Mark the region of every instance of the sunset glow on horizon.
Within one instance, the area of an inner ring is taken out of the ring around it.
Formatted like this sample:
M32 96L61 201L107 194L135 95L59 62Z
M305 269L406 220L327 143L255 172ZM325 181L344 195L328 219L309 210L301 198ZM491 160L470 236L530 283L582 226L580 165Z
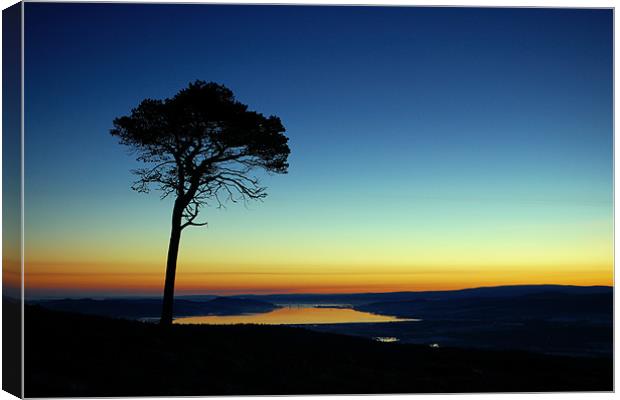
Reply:
M179 266L175 292L180 295L215 294L223 295L289 293L344 293L449 290L488 286L528 284L558 284L587 286L604 285L613 285L613 270L609 265L563 268L535 267L525 268L515 267L470 269L466 268L403 268L388 270L377 268L350 268L346 270L335 268L331 269L289 268L282 272L256 267L247 267L242 270L223 271L220 267L211 272L208 267L195 269L204 272L186 272L183 266ZM36 297L81 296L87 294L113 296L142 295L160 295L163 287L163 267L143 268L155 272L108 272L108 268L101 266L93 272L86 266L77 272L74 268L47 267L28 264L25 280L29 295ZM127 270L140 271L136 266L126 266ZM42 270L63 272L35 272L38 267Z

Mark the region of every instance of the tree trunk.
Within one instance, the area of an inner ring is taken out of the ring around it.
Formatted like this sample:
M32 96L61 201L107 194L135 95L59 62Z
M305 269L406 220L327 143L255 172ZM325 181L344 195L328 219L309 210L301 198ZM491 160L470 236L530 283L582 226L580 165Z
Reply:
M160 325L169 326L172 324L173 314L174 289L177 259L181 235L181 229L182 213L183 209L180 205L179 200L176 200L174 206L172 218L172 224L167 259L165 281L163 301Z

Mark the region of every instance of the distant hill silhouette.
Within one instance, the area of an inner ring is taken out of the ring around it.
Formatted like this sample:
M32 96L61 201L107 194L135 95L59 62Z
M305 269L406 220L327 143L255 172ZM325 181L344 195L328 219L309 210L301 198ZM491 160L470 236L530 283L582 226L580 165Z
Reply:
M60 299L58 300L43 300L30 302L53 310L122 318L136 319L141 318L156 318L160 316L162 304L161 299ZM179 299L175 301L174 313L175 317L205 315L234 315L250 313L258 313L271 311L279 307L273 304L258 300L217 297L212 299L201 301L195 301Z
M235 297L247 299L257 299L278 304L287 303L296 303L319 304L329 303L358 305L379 302L425 299L458 299L491 297L495 298L504 297L512 297L538 293L559 293L582 294L613 293L613 288L609 286L583 286L561 285L513 285L509 286L483 287L456 290L434 291L406 292L371 293L337 294L283 294L261 295L240 295ZM191 299L190 295L179 298Z
M447 291L403 292L340 294L298 294L242 295L226 297L220 297L208 295L186 296L178 296L175 304L174 317L205 315L231 315L266 312L276 309L278 304L342 304L351 305L360 310L409 317L415 315L426 318L461 315L462 318L482 317L481 307L487 309L487 314L528 315L532 312L540 314L546 313L558 317L560 312L569 318L573 318L569 314L586 316L609 315L610 303L606 299L613 297L613 287L604 286L521 285L511 286L487 287ZM157 318L161 311L161 300L152 298L120 298L98 299L83 298L76 299L37 300L28 303L36 304L55 310L124 318ZM593 295L589 298L581 297L576 303L570 301L568 295ZM419 304L430 301L454 301L443 303L429 303L424 306ZM519 299L517 302L507 299ZM483 299L490 299L486 304Z
M588 293L583 291L549 291L540 293L531 293L523 295L496 297L462 297L448 296L441 298L431 296L412 300L379 302L356 306L356 309L369 312L411 318L421 318L429 320L470 320L474 319L502 321L541 320L611 322L613 315L613 292ZM484 292L488 295L493 292Z

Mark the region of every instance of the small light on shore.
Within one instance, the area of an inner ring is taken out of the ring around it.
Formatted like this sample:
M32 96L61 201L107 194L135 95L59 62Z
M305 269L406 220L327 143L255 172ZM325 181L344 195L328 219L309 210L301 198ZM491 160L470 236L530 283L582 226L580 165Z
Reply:
M399 342L399 339L395 337L374 337L373 340L380 342L387 343Z

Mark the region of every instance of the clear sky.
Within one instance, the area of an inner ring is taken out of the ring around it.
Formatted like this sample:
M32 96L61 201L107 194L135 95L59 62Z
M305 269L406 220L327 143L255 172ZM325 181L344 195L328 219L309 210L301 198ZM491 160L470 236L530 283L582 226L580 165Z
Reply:
M613 271L612 140L612 10L490 9L347 7L76 4L25 4L26 288L30 295L159 294L162 289L172 201L130 191L131 169L140 166L109 133L113 118L126 114L144 98L167 98L195 79L223 83L253 110L279 116L286 127L291 149L289 174L264 178L270 196L262 203L205 210L210 227L184 230L177 273L177 293L347 292L440 289L522 283L611 284Z

